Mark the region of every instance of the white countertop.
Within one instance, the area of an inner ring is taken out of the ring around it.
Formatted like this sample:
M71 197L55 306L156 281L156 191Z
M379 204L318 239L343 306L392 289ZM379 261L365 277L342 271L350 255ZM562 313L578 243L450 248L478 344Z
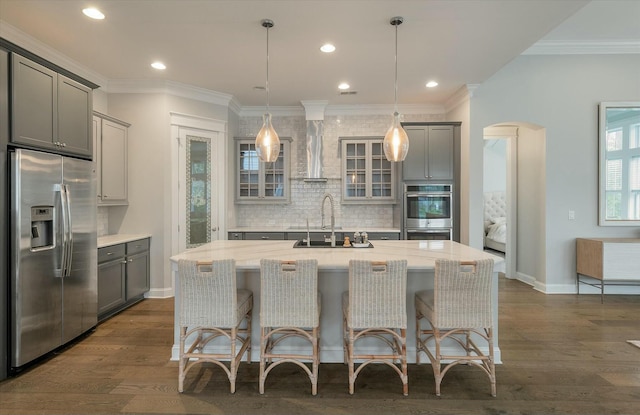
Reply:
M205 261L219 259L232 258L236 260L236 268L241 269L259 269L261 258L292 260L308 258L317 258L319 269L346 269L350 259L380 260L408 259L408 269L433 269L437 258L468 260L491 258L498 264L502 263L504 259L453 241L421 241L413 240L371 241L374 248L293 248L294 241L277 241L219 240L184 252L170 258L174 263L181 259L188 259Z
M113 235L107 235L98 237L97 242L97 247L100 248L129 242L141 239L149 238L152 236L149 234L115 234Z

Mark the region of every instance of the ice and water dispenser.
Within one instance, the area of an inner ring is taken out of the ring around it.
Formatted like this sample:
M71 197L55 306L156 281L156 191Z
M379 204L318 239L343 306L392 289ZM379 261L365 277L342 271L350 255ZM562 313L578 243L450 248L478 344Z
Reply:
M35 249L52 248L54 245L54 210L53 206L35 206L31 208L31 249Z

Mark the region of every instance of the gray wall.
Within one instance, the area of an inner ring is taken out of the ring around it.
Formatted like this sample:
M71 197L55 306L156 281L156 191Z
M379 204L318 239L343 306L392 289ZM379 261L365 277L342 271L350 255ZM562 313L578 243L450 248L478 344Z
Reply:
M484 127L500 123L518 124L530 123L544 128L544 170L533 170L527 174L544 179L540 196L528 214L533 220L541 220L545 229L544 236L535 233L521 235L519 251L531 257L543 258L546 250L544 270L533 267L527 271L534 273L537 288L546 292L575 292L575 237L640 237L640 229L636 227L598 227L598 103L604 101L640 101L640 55L612 55L520 56L502 69L475 90L471 99L470 148L481 149ZM470 188L482 187L482 166L473 165L470 177ZM480 223L483 214L480 206L470 206L470 221ZM575 210L575 221L568 220L568 210ZM528 192L520 187L519 192Z
M483 164L483 191L486 192L506 191L506 143L506 139L485 139L484 143Z

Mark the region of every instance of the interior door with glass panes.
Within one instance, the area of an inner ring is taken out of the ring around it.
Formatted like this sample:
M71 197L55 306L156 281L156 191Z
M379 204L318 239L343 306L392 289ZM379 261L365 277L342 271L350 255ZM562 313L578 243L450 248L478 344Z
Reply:
M179 189L180 218L178 231L180 252L208 243L219 238L220 218L219 213L223 211L223 207L218 204L218 197L223 187L219 178L219 170L224 168L216 162L219 143L218 132L180 129L180 153L179 168L180 172Z

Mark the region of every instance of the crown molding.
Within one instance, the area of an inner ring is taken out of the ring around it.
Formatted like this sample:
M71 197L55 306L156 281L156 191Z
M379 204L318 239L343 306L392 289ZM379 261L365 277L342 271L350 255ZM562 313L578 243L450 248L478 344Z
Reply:
M273 116L296 116L305 115L304 107L302 105L298 106L269 106L269 113ZM242 106L238 114L240 116L263 116L267 111L265 106Z
M569 41L547 40L538 42L523 52L522 55L565 55L588 54L640 54L640 40L595 41Z
M228 94L217 92L202 88L173 81L161 80L110 80L107 85L106 92L109 93L163 93L176 96L193 99L213 104L225 106L229 106L233 96Z
M328 105L324 113L327 115L390 115L394 113L395 109L393 104L373 104L369 105ZM398 104L398 112L402 114L445 114L445 107L439 104Z
M52 63L89 81L102 87L106 85L108 81L104 76L90 70L45 44L18 29L4 21L0 19L0 37Z
M480 84L466 84L457 90L445 103L444 107L446 110L446 112L449 112L465 102L468 102L473 96L475 89L477 89Z

